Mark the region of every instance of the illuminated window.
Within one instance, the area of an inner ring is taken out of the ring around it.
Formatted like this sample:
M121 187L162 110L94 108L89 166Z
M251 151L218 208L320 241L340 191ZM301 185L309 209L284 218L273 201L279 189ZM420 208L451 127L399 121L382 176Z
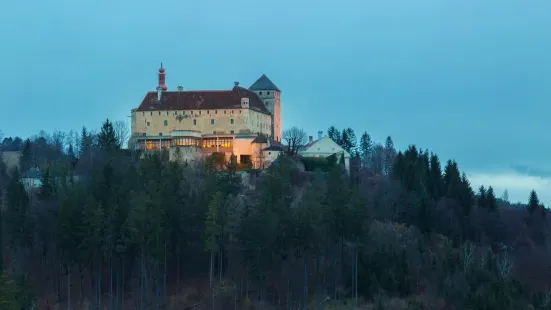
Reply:
M199 147L200 145L200 141L197 139L186 137L182 137L184 138L174 138L172 141L172 145L175 146L195 146Z

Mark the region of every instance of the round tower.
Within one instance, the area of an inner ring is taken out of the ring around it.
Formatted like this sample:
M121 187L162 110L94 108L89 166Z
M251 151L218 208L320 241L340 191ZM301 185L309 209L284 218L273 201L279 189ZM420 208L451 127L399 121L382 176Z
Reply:
M162 62L158 72L158 84L157 88L161 88L163 92L164 91L167 91L167 87L165 83L165 70L163 67Z

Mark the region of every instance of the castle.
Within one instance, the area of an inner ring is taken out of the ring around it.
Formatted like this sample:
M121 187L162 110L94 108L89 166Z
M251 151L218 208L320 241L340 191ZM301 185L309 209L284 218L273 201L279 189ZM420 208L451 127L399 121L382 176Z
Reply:
M213 153L224 154L225 160L229 160L230 155L235 155L239 164L257 168L264 168L274 160L283 149L281 145L281 108L280 97L281 91L263 74L249 89L239 86L239 82L234 82L233 88L228 90L201 90L189 91L180 86L174 91L169 91L165 81L165 70L161 64L158 74L158 85L155 92L147 92L138 108L131 110L131 135L130 144L136 148L148 151L168 150L170 160L194 160Z

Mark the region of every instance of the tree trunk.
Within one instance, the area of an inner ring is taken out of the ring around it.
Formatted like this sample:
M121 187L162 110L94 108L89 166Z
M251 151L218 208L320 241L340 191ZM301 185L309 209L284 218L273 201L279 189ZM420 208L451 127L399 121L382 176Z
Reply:
M67 308L69 310L71 310L71 269L69 265L67 267L67 293L68 297Z
M214 251L211 251L210 260L209 280L209 287L212 288L213 276L214 255Z

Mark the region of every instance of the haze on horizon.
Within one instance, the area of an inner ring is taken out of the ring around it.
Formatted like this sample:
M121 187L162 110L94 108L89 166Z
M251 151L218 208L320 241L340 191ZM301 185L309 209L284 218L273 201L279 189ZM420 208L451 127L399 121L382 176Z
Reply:
M444 161L454 157L462 170L467 171L474 187L493 185L498 196L507 187L511 201L526 201L530 189L534 188L544 203L551 204L551 138L549 134L551 106L551 1L443 1L431 0L409 1L377 1L345 0L336 2L243 0L231 1L145 1L141 0L99 1L9 1L2 5L0 34L2 38L0 88L1 105L0 128L7 136L28 136L44 131L79 129L83 126L98 128L104 119L125 119L147 91L154 90L157 70L161 61L165 64L169 89L181 85L188 89L230 89L236 79L247 87L264 72L282 91L282 128L296 125L305 129L312 135L333 125L339 128L352 127L358 136L365 130L380 142L389 134L401 150L412 144L433 150Z

